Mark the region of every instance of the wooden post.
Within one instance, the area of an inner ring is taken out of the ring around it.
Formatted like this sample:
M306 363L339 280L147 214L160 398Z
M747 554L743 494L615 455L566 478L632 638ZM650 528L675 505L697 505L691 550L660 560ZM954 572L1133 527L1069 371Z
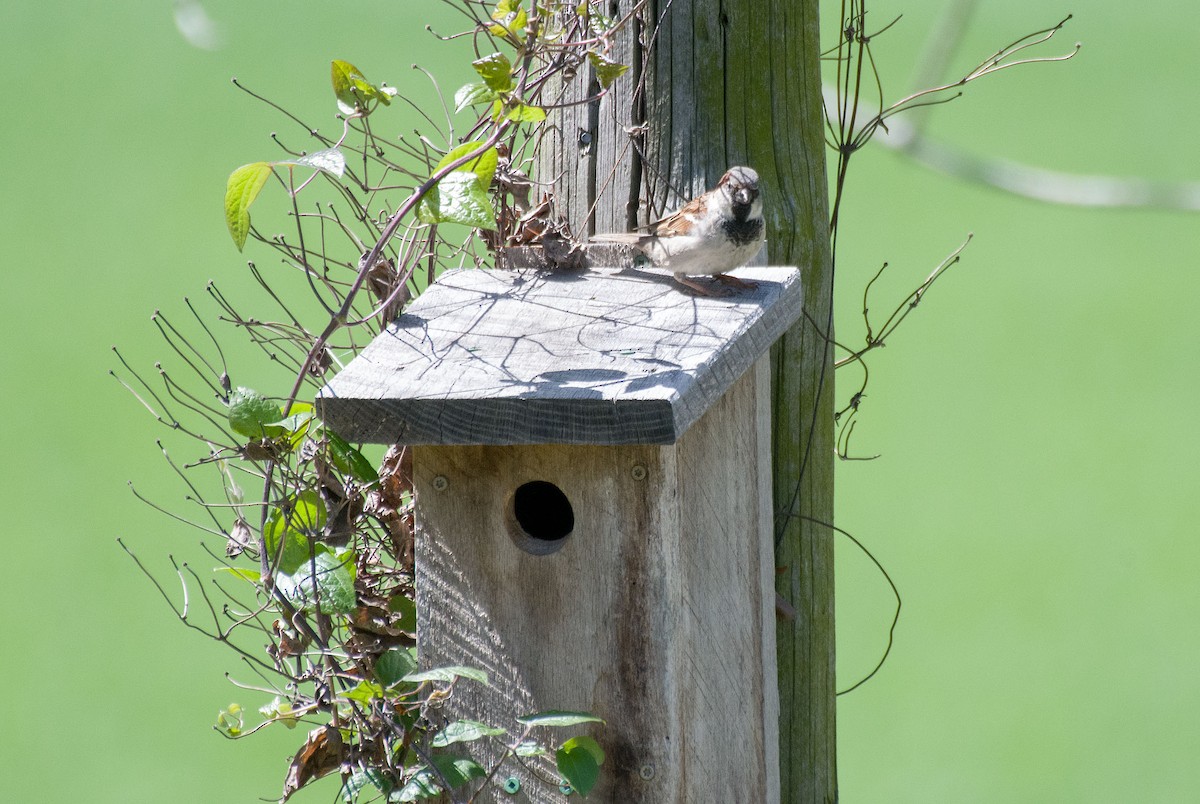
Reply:
M612 58L633 67L601 100L556 111L557 135L543 139L539 178L554 181L555 203L579 233L621 231L669 210L710 186L732 164L749 164L761 174L771 263L799 265L805 290L805 313L771 352L776 553L778 592L799 612L795 620L778 625L782 799L791 804L836 800L833 533L821 523L832 523L834 446L832 340L832 284L819 57L818 0L660 0L646 4L635 25L616 38ZM584 70L554 101L571 103L595 96L600 88ZM635 6L633 0L612 2L612 17L621 17Z
M739 270L758 286L727 298L695 298L679 291L670 278L607 272L542 276L529 272L459 271L443 276L324 389L318 401L322 420L351 441L413 444L417 516L418 653L423 666L470 665L488 670L493 686L460 685L448 705L451 715L511 727L518 715L549 708L591 711L607 722L587 729L609 756L593 800L629 804L685 804L712 801L779 802L770 439L769 348L801 312L800 274L790 267ZM518 801L569 803L560 791L511 759L492 783L515 777L522 783ZM553 763L542 759L535 774L554 779Z

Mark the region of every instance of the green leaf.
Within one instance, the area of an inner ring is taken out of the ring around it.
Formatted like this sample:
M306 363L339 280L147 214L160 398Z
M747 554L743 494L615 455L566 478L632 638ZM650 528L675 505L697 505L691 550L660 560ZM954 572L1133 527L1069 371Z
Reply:
M480 187L479 178L475 173L455 171L444 177L422 200L418 207L418 218L427 223L457 223L477 228L491 230L496 230L496 215L486 190Z
M249 232L250 222L249 208L258 196L273 170L271 163L265 162L256 162L238 167L228 178L224 204L225 217L231 235L239 251L242 251Z
M478 182L481 188L486 191L490 186L498 165L498 151L493 147L486 149L477 157L456 168L456 172L474 173L478 178ZM439 161L434 170L435 173L456 161L483 147L486 143L482 141L473 141L459 145L452 149Z
M413 649L393 648L381 655L375 663L375 677L383 684L389 687L404 679L407 675L416 671L418 666Z
M292 164L314 168L338 177L344 174L346 163L344 155L337 148L332 148L314 152L289 162Z
M473 778L485 778L487 771L474 760L449 756L434 756L430 759L452 787L458 787ZM421 766L402 789L392 796L388 801L409 802L435 797L440 793L440 779L426 766Z
M361 483L368 484L378 481L378 474L374 467L359 450L331 431L326 429L324 433L329 445L329 457L334 466L343 474L352 476Z
M381 97L380 91L366 79L361 70L350 63L342 60L332 60L331 65L331 76L333 87L340 111L346 115L363 114L369 113L368 101L373 100L380 100L386 104L390 103L390 97Z
M477 104L492 101L495 97L495 92L485 83L481 81L467 84L461 87L455 94L454 99L456 112L461 112L466 108Z
M318 536L323 530L327 521L327 507L317 490L307 489L290 498L290 506L291 512L286 521L287 528L298 531L311 538Z
M266 426L279 422L284 416L277 403L251 389L239 387L230 394L228 419L231 429L240 435L250 438L260 438L272 434ZM281 431L277 427L275 434Z
M310 423L315 419L315 415L311 412L299 412L279 420L274 424L278 427L282 429L281 435L286 434L294 440L303 437L307 430Z
M258 583L261 579L261 575L259 571L235 567L220 567L213 570L227 572L237 577L252 583Z
M591 6L588 0L584 0L576 6L576 14L587 22L589 28L596 33L603 33L610 30L614 27L614 23L612 19L603 15L598 13L597 8Z
M242 709L238 703L231 703L227 708L223 709L219 712L215 727L219 731L229 737L236 737L240 736L243 730L244 722Z
M283 510L275 507L268 518L264 536L264 540L268 558L273 564L278 561L276 567L280 572L288 574L297 570L303 563L309 559L310 543L305 535L287 527Z
M385 793L389 792L392 786L380 771L372 768L356 770L348 777L342 789L343 801L347 804L352 804L357 801L360 794L369 787L373 787L380 792Z
M383 687L379 684L365 680L361 680L354 688L341 693L341 697L355 701L365 706L369 706L373 700L378 700L383 698L385 692Z
M302 414L312 414L315 418L315 406L311 403L300 401L294 401L289 409L289 416L296 416Z
M589 713L583 712L556 710L545 711L517 717L517 721L525 725L536 726L562 727L594 722L603 723L603 719Z
M630 66L611 61L596 51L588 51L588 58L596 74L597 80L603 89L609 88L614 81L628 70Z
M389 600L389 611L400 614L399 619L394 623L394 627L410 633L415 633L417 626L417 614L415 600L398 593Z
M297 403L292 406L292 414L267 428L268 432L272 435L285 436L290 449L294 450L302 443L309 430L312 423L317 420L311 406L306 403Z
M449 724L432 738L432 747L441 748L456 743L476 741L485 737L505 735L506 729L489 726L481 722L470 720L459 720Z
M489 27L489 32L496 36L507 37L518 39L524 35L528 20L527 14L521 6L519 0L500 0L490 18L497 23Z
M599 773L599 763L592 751L586 747L578 745L570 748L565 745L556 752L556 761L558 770L562 777L582 796L586 797L596 784Z
M487 86L495 92L505 93L511 91L514 87L511 61L503 54L497 52L472 62L472 66L481 77Z
M482 778L487 776L487 771L476 761L467 757L458 757L443 755L433 755L430 760L442 773L452 787L457 787L469 781L473 778Z
M361 71L350 63L343 60L332 60L331 65L331 80L335 95L339 102L349 104L352 108L358 100L354 95L355 79L362 79Z
M591 753L597 765L602 765L606 757L604 750L594 738L586 735L580 735L567 740L562 744L561 748L571 751L580 748Z
M321 614L347 614L354 610L357 602L354 587L354 551L346 551L338 556L325 545L316 544L311 559L303 561L295 571L278 575L276 581L278 589L294 604L306 611L315 610L319 598Z
M436 776L425 766L421 766L417 771L401 789L388 798L388 802L412 802L424 799L434 798L439 795L440 791Z
M279 560L278 571L289 576L296 572L311 559L311 540L320 535L327 521L326 505L315 490L306 490L288 500L287 505L274 508L268 518L265 536L265 543L269 558L274 561L282 546L282 555Z
M266 718L283 723L287 728L292 729L296 727L299 721L291 702L276 696L270 703L259 708L259 712Z
M505 116L509 120L516 122L538 123L546 119L546 112L540 107L518 103L509 110Z
M446 666L425 671L406 674L402 680L415 683L427 681L437 681L450 682L460 677L466 678L484 684L488 684L488 677L486 672L475 668L460 666Z
M542 756L547 753L545 748L534 741L523 741L513 748L515 756L524 757Z

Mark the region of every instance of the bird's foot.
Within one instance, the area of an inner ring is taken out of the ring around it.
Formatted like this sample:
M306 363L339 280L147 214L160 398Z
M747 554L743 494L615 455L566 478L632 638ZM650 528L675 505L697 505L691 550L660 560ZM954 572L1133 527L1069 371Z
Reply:
M757 283L748 280L744 280L735 276L728 274L721 273L714 275L716 279L726 284L742 289L754 289L758 287Z

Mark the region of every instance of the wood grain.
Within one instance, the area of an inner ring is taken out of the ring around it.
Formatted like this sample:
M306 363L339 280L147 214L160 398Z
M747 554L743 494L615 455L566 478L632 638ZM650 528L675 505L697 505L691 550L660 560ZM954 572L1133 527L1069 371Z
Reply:
M737 275L758 282L757 287L720 298L695 297L679 289L667 275L645 271L592 271L570 275L464 269L443 275L321 392L317 402L322 419L343 437L356 442L422 444L673 444L797 320L803 295L795 268L743 268Z
M778 789L769 442L769 364L765 357L748 370L674 446L425 446L414 450L418 532L418 639L422 665L466 664L485 668L493 686L459 685L447 714L511 726L516 715L547 708L585 710L603 717L607 724L538 735L550 741L584 731L597 739L607 752L601 783L588 799L625 804L685 804L691 802L778 802ZM576 527L558 552L536 556L517 548L510 500L516 488L534 479L555 483L572 503ZM514 774L523 781L519 801L569 803L556 789L535 782L528 770L514 763L501 769L498 780ZM538 769L554 779L552 764Z

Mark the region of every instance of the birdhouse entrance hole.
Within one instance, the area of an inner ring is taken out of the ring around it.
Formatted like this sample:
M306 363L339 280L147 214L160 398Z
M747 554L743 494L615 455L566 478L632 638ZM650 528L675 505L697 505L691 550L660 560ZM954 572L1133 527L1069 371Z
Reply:
M570 502L565 494L555 485L547 481L538 480L525 483L516 489L512 497L511 507L512 537L519 548L534 555L547 555L561 549L574 527L574 513Z

